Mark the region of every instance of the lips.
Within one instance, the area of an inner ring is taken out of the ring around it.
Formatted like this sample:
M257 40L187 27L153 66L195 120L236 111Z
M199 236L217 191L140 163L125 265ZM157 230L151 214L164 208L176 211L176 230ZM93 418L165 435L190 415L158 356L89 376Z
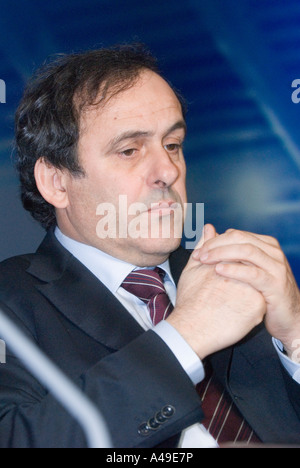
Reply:
M178 208L178 202L176 202L173 200L164 200L156 203L152 203L150 208L149 208L148 212L170 212L175 209Z

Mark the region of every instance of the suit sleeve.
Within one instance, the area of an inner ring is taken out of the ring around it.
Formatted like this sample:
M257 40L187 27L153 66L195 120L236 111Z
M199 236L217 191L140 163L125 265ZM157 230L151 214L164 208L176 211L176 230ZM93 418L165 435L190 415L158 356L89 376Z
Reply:
M285 383L289 397L295 411L296 412L299 419L300 421L300 384L294 380L283 366L282 365L282 370Z
M114 447L118 448L129 447L154 447L179 433L185 428L203 418L198 396L192 383L166 345L154 332L150 331L143 334L121 350L105 357L77 378L75 382L96 405L102 413L109 427ZM8 350L6 364L0 364L0 448L66 448L86 447L85 436L77 423L44 387L31 375L17 358ZM5 311L28 337L35 340L36 330L30 330L6 307Z
M300 384L293 376L296 371L299 376L299 364L291 361L288 357L284 355L282 351L283 347L279 340L272 338L273 344L281 362L282 367L282 371L285 383L290 400L300 420Z

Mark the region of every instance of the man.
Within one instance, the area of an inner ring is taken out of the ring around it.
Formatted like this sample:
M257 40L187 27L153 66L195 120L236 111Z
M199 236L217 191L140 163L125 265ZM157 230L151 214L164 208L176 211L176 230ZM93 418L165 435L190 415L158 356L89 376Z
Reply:
M178 447L217 446L217 442L241 440L280 444L300 442L300 401L298 364L293 361L293 343L300 335L300 294L286 260L277 242L272 238L231 230L219 236L211 225L206 226L203 240L191 257L179 246L178 227L182 230L182 218L176 214L183 211L186 200L185 179L186 170L182 147L186 131L183 100L158 73L154 60L139 48L122 47L63 57L41 70L26 90L16 116L17 160L24 206L49 231L37 253L5 261L0 268L0 299L6 312L97 405L106 419L115 447ZM0 367L0 447L84 447L86 443L80 428L47 391L26 370L8 351L7 364ZM213 418L204 426L209 410L204 407L212 394L210 381L204 386L203 409L196 388L212 364L214 375L225 390L218 404L227 396L232 400L221 428L212 429ZM236 407L240 423L237 436L221 439L225 424ZM107 217L107 225L113 224L113 235L105 236L103 220L108 206L114 206L115 221ZM128 229L134 225L141 235L124 235L124 222ZM120 198L125 196L129 209L125 214L120 207ZM159 294L145 297L153 286L159 290ZM250 431L246 438L239 439L246 425ZM168 236L162 235L166 224L170 227Z

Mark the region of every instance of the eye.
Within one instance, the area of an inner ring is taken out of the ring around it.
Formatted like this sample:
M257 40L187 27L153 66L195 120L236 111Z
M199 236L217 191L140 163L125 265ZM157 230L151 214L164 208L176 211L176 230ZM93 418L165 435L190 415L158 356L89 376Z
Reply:
M131 148L124 150L120 152L120 155L128 158L133 156L137 150L134 148Z
M174 143L170 143L172 144L168 144L164 146L167 151L171 153L178 153L182 147L182 144Z

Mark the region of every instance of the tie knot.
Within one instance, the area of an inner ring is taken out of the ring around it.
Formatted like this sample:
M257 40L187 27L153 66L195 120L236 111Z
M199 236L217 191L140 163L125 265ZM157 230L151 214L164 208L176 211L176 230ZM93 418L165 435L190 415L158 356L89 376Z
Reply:
M157 267L154 269L145 269L132 271L126 278L123 283L122 286L125 290L134 295L148 305L152 321L155 325L165 318L172 311L172 305L164 287L164 281L165 273L161 268Z
M157 267L154 270L150 269L144 269L132 271L126 278L123 283L122 287L142 300L147 303L151 299L159 294L166 294L163 281L165 273L161 268Z

